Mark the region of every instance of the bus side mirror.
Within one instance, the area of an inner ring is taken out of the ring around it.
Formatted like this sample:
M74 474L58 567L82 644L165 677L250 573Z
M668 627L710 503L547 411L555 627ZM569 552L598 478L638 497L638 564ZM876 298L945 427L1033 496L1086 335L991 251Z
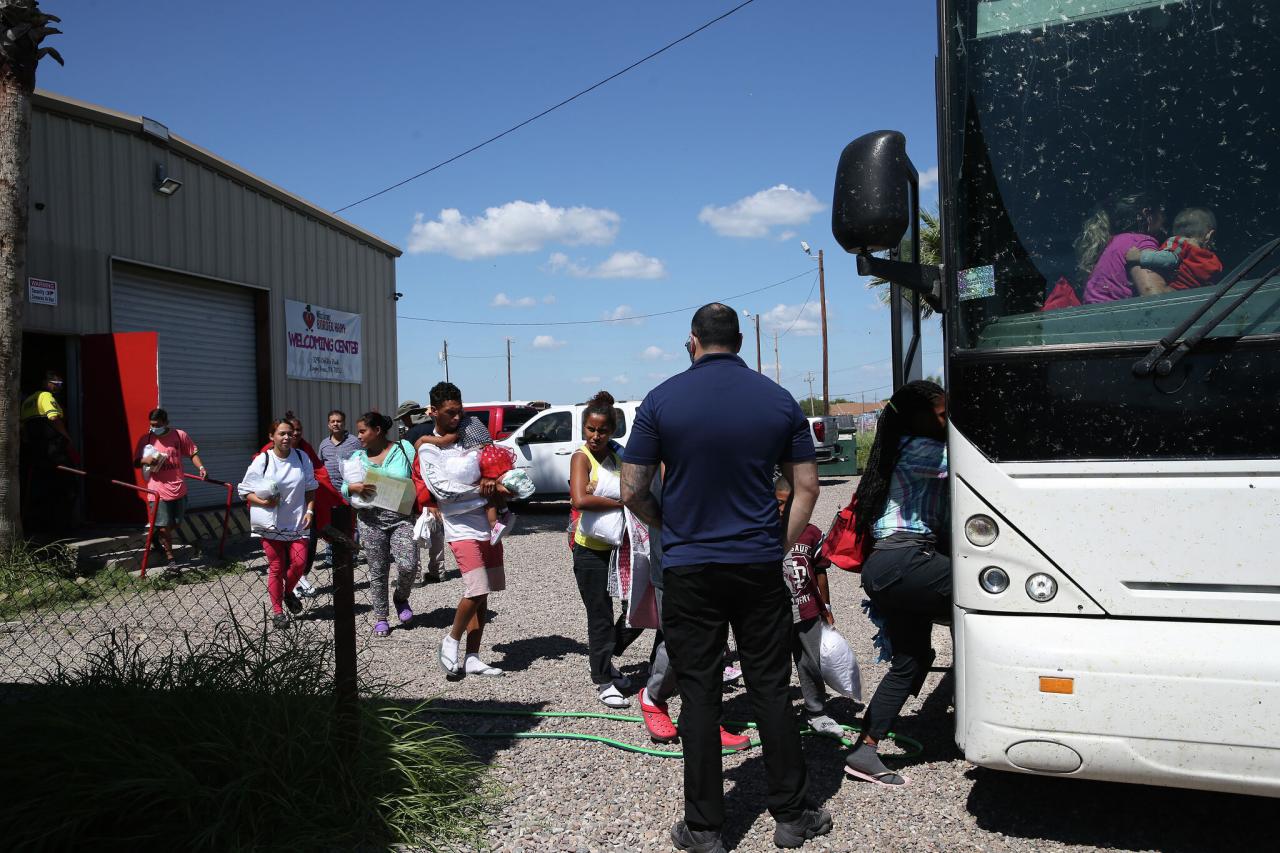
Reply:
M837 171L832 208L832 234L847 252L857 255L857 268L860 275L873 276L917 292L936 312L944 311L940 268L915 263L919 250L919 175L907 154L905 136L899 131L883 130L863 135L849 143L842 152ZM905 236L909 236L913 262L898 261L896 256ZM874 257L872 252L893 251L889 259Z
M832 209L832 234L847 252L860 255L897 248L911 224L912 202L908 187L917 174L906 152L906 137L898 131L882 130L863 135L849 143L841 154L837 171Z

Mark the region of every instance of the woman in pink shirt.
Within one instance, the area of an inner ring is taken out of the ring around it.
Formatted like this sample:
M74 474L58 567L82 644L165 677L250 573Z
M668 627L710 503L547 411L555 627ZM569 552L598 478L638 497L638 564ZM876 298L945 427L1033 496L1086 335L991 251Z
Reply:
M158 493L159 501L155 518L155 531L166 556L165 574L176 574L179 570L173 554L172 531L181 524L185 516L187 491L182 460L189 457L197 468L201 479L207 475L199 456L198 449L186 431L170 427L168 414L163 408L155 408L149 414L149 432L138 441L135 452L135 466L144 468L147 487Z
M1101 207L1086 221L1082 233L1075 243L1078 271L1086 280L1083 303L1093 304L1155 294L1169 291L1168 285L1159 274L1127 262L1126 255L1131 248L1158 250L1166 221L1163 205L1144 192L1118 195Z

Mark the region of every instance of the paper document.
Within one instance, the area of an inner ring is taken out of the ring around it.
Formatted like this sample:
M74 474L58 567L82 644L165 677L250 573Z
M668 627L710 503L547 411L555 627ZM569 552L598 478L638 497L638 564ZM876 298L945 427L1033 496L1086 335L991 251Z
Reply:
M390 510L399 514L409 516L412 512L415 496L415 490L411 480L388 475L371 468L366 471L364 484L375 486L375 495L368 499L369 506Z

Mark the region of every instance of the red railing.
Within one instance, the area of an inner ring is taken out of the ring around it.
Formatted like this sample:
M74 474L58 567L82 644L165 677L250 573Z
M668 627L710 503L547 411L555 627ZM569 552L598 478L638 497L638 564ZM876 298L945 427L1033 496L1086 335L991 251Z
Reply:
M218 555L220 559L224 559L225 544L228 536L229 521L236 485L210 477L202 477L184 472L184 477L196 481L224 487L226 491L226 500Z
M100 480L116 486L128 489L143 495L143 499L147 506L148 522L148 530L140 567L140 577L145 578L155 529L155 520L160 498L158 491L141 487L135 484L91 474L86 471L66 466L56 466L58 470L88 479Z

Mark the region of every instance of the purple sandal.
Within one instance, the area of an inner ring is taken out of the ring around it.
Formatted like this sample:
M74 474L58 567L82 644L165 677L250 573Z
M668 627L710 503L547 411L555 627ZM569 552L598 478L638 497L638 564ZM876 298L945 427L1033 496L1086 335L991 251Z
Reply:
M414 614L408 601L402 601L392 600L397 610L397 616L399 621L402 625L410 622L414 619Z
M389 636L390 630L388 622L385 620L380 620L374 625L373 632L374 636L381 637L385 637Z

